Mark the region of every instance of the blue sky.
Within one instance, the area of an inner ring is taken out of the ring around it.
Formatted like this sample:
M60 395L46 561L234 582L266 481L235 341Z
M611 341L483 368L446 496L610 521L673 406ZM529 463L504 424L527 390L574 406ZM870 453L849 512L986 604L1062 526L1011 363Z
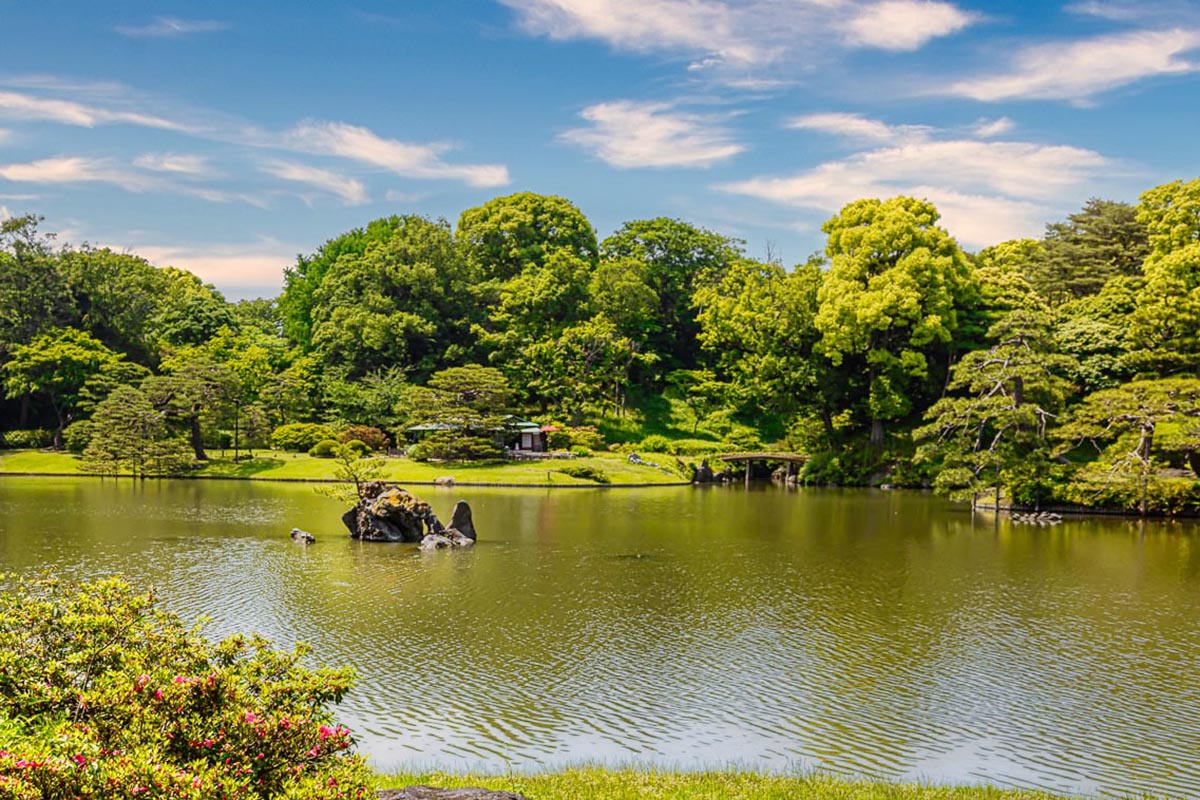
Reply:
M851 198L907 193L927 197L941 208L945 225L968 249L1039 232L1095 195L1134 202L1139 192L1161 182L1200 175L1200 2L901 0L442 0L438 2L83 2L0 0L0 214L37 212L66 240L111 246L192 270L234 297L277 293L283 267L334 235L393 212L448 217L497 195L526 190L564 195L580 206L604 236L627 220L668 214L744 239L750 255L798 263L824 244L819 225Z

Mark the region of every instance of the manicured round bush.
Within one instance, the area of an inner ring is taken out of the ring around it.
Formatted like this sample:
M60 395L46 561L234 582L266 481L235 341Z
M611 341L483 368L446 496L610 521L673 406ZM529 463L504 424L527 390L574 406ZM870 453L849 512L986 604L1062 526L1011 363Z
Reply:
M334 433L328 426L312 423L290 423L276 428L271 435L271 445L274 449L292 452L304 452L309 450L321 441L335 439Z
M348 452L357 457L364 457L372 452L372 448L366 443L357 439L353 439L345 441L342 445Z
M215 644L156 606L154 594L142 594L117 578L79 585L46 579L22 582L0 599L0 798L53 800L82 797L227 798L370 798L372 780L363 760L353 753L351 733L335 722L328 708L340 701L352 682L350 670L305 668L306 649L281 652L259 637L233 636Z
M353 426L340 432L337 437L338 441L342 443L348 443L356 440L366 444L371 451L377 451L386 450L390 444L390 439L385 432L376 427L366 426Z
M663 453L667 453L670 446L670 440L666 437L655 433L644 438L638 446L639 450L644 452Z
M333 458L337 453L340 446L336 440L332 439L327 439L319 442L309 449L308 454L313 457L320 458Z
M82 453L90 443L93 437L93 429L91 420L77 420L66 427L63 432L63 442L66 449L70 452L78 454Z

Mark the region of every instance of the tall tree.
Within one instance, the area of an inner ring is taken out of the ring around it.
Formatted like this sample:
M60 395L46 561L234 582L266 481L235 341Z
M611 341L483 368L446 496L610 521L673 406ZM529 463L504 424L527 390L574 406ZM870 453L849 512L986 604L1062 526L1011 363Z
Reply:
M562 197L524 192L494 199L480 206L464 211L460 216L455 237L472 271L484 285L498 285L516 276L530 266L542 266L552 254L564 253L595 266L598 250L595 232L590 223L578 208Z
M1126 203L1090 198L1080 211L1068 216L1067 220L1047 225L1043 246L1044 259L1040 263L1042 269L1035 272L1035 286L1044 296L1059 302L1096 293L1110 279L1117 276L1138 276L1141 272L1142 264L1150 250L1146 225L1138 216L1138 209Z
M187 357L174 362L165 362L163 368L173 370L166 374L149 378L142 386L152 405L169 420L176 420L185 427L196 461L207 461L203 431L203 422L223 413L238 385L237 377L227 365L217 362L199 350L192 350Z
M949 348L958 323L959 310L975 291L970 265L955 241L937 223L940 215L931 203L903 196L884 201L874 199L852 202L822 227L828 235L826 251L831 265L818 292L819 308L814 322L822 337L818 347L838 367L853 359L869 380L867 408L871 423L871 445L878 450L883 444L884 422L905 416L913 407L913 394L930 376L930 357Z
M126 474L142 478L152 475L177 475L188 463L187 445L168 431L162 413L155 409L145 394L135 387L121 384L99 405L91 421L91 440L84 452L82 466L85 471L116 476Z
M676 219L660 218L628 222L600 244L604 260L631 260L641 265L642 279L658 299L657 328L650 337L649 350L659 354L665 369L698 367L696 340L700 328L693 296L701 286L718 282L727 270L742 257L741 242Z
M9 397L40 396L48 400L57 421L53 445L60 450L62 446L62 431L74 418L81 399L81 391L89 379L107 366L123 358L86 333L72 328L61 328L37 336L27 345L18 345L12 349L10 359L3 365L4 387Z

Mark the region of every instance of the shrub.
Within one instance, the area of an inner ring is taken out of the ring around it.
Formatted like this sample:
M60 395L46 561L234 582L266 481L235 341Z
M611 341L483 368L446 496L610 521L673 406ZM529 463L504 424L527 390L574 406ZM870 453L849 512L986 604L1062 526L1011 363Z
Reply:
M22 582L0 600L0 798L52 799L81 797L274 798L369 798L371 778L363 760L353 752L350 731L336 724L328 708L341 700L353 679L346 669L308 669L301 664L308 651L281 652L259 637L233 636L215 644L156 606L153 594L142 594L116 578L78 586L47 579Z
M312 423L293 423L280 426L271 433L271 446L276 449L291 452L302 452L307 451L323 440L335 439L333 431L328 426Z
M363 443L372 451L386 450L391 442L389 437L380 428L369 426L352 426L340 432L337 437L339 442L346 443L356 440Z
M335 439L327 439L319 442L311 447L308 452L308 455L318 458L332 458L336 455L340 445Z
M67 426L63 432L63 440L65 448L70 452L80 454L85 450L92 439L94 430L90 420L78 420Z
M575 445L570 448L570 452L575 456L584 457L590 456L592 452L589 448L579 445Z
M457 431L436 431L408 450L409 458L419 461L425 461L433 459L452 461L474 461L500 458L503 454L501 450L491 438L467 434Z
M757 451L762 449L763 443L759 435L750 429L742 428L732 430L723 437L722 443L727 449L739 451Z
M353 456L361 458L371 453L372 449L368 444L358 439L351 439L343 443L342 447Z
M568 427L564 426L548 434L548 444L551 449L558 450L572 450L577 447L582 447L592 451L604 449L605 445L604 436L593 426L584 426Z
M702 456L715 454L728 451L730 448L718 442L700 439L682 439L670 441L666 452L672 455L681 456Z
M644 438L637 447L640 451L656 453L667 453L670 446L670 441L667 437L657 434L652 434Z
M38 449L50 447L54 441L54 431L45 429L8 430L2 434L2 447L9 449Z
M572 464L557 468L557 472L570 476L603 484L611 483L611 479L605 471L597 467L579 464Z

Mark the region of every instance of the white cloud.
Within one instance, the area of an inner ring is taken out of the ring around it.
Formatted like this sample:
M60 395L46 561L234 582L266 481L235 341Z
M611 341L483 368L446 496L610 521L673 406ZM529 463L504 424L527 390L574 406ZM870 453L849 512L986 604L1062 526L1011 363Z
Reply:
M0 221L8 219L13 216L8 208L4 205L0 205Z
M860 8L846 25L846 37L849 44L893 51L911 51L919 49L931 40L959 32L975 21L974 16L949 3L932 0L882 0Z
M1015 129L1015 125L1014 121L1007 117L1001 117L993 120L983 119L979 120L972 128L974 135L980 138L992 138L1004 135Z
M1044 218L1058 211L1060 205L1078 202L1074 194L1088 181L1112 165L1110 161L1094 151L1068 146L1054 146L1020 142L992 142L969 139L939 139L931 137L865 150L841 160L827 162L793 175L759 177L716 187L722 191L754 197L797 208L808 208L831 215L848 202L865 197L888 197L902 194L928 198L939 207L949 231L971 246L985 246L1010 238L1039 234Z
M1139 30L1078 41L1049 43L1029 47L1017 53L1009 70L1001 74L977 77L955 82L944 88L943 93L986 101L1017 99L1051 99L1084 100L1096 94L1154 76L1190 73L1200 69L1200 63L1182 57L1200 46L1200 29L1174 29L1159 31Z
M906 125L894 126L856 114L835 112L827 112L804 115L791 118L785 122L785 127L798 130L812 130L853 140L884 143L926 138L931 129L926 127Z
M120 25L115 27L116 31L125 36L135 38L173 38L191 34L221 31L229 27L226 23L215 20L189 20L166 16L156 16L153 21L145 25L137 26Z
M689 58L692 72L713 75L730 85L779 86L778 76L747 75L769 68L784 72L808 69L844 47L872 47L890 50L915 50L932 39L957 32L972 23L977 17L941 0L681 0L499 0L517 13L520 26L527 32L559 40L588 39L602 41L615 48L637 52L664 52Z
M369 129L340 122L307 121L286 132L277 143L283 148L311 154L342 157L385 169L404 177L457 180L478 187L494 187L508 184L509 178L507 167L499 164L450 164L442 160L442 154L452 148L445 144L418 144L383 138Z
M187 126L155 115L121 109L105 108L67 100L42 97L11 91L0 91L0 117L30 121L48 121L89 128L97 125L122 123L164 130L187 131Z
M361 205L370 201L364 184L360 181L329 170L281 160L274 160L261 165L260 171L281 179L309 185L339 197L345 205Z
M206 157L200 155L175 153L146 153L134 159L134 165L147 170L196 177L206 177L214 175Z
M711 117L674 110L671 104L621 100L593 105L586 108L579 115L591 125L566 131L560 136L563 140L579 146L611 165L620 168L659 167L706 167L733 157L746 148L732 140L732 135Z
M192 272L204 280L231 294L240 295L257 292L273 294L278 292L282 282L283 270L295 262L295 254L304 251L304 247L285 244L275 239L264 237L252 242L182 245L136 244L129 249L158 266L172 266Z
M194 197L211 202L222 203L241 202L264 208L267 203L260 197L247 193L231 192L200 186L177 183L158 176L132 171L114 163L111 159L73 156L58 156L30 162L0 165L0 178L13 182L54 185L97 183L113 185L132 193L156 192Z

